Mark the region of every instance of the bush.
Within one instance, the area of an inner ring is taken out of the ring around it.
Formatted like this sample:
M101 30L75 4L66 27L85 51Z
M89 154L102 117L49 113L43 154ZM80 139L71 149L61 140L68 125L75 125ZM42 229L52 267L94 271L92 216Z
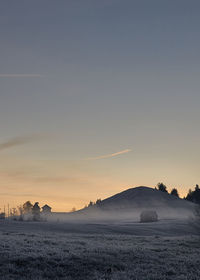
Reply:
M158 221L158 216L156 212L157 211L155 211L146 210L142 212L140 216L140 222L144 223L147 222L154 222Z

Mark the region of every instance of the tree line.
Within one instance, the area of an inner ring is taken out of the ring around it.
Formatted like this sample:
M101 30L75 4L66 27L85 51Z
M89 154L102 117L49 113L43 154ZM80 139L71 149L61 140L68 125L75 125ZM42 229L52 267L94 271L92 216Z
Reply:
M197 183L194 189L195 190L189 189L188 194L182 199L184 199L191 202L198 204L200 204L200 188L198 184ZM166 185L165 185L162 183L158 183L156 188L154 189L156 189L163 192L173 195L177 197L179 197L179 194L177 189L175 188L172 189L171 192L168 192Z

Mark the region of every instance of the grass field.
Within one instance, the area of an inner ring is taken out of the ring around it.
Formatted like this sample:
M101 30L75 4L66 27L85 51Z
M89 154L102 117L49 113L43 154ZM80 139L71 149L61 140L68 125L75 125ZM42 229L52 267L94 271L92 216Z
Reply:
M169 279L184 280L196 280L200 279L200 240L197 235L188 233L187 235L173 234L158 234L144 234L147 236L140 236L128 233L124 234L122 230L114 231L113 228L121 228L117 225L107 226L107 230L100 232L97 225L89 225L83 224L78 227L50 224L46 223L6 222L0 222L0 279L17 279L21 280L26 279L44 279L91 280L96 279L119 280L125 280L129 279L138 280L156 280L160 279L165 280ZM141 231L146 227L150 225L143 225ZM134 225L129 225L129 228L134 228Z

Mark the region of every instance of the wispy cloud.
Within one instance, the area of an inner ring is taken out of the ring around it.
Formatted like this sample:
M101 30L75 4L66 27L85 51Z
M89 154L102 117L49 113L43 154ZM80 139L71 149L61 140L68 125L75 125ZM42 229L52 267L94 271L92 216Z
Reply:
M41 139L42 135L30 135L28 136L16 137L8 140L4 142L0 143L0 151L11 148L17 146L21 145L35 141L39 139Z
M40 74L8 74L4 73L6 74L0 74L0 78L37 78L44 77Z
M132 151L131 149L126 149L115 153L109 154L104 155L95 157L86 158L85 160L94 160L103 159L115 157L120 155L128 153Z

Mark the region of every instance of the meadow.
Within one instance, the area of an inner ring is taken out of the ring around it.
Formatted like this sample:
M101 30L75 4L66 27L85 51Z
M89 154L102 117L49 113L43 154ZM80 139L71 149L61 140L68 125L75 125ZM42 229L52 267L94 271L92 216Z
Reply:
M195 280L200 279L200 239L195 228L183 221L175 222L169 221L147 224L132 223L112 224L89 224L84 223L80 224L61 224L51 223L2 221L0 224L0 279L5 280L11 279L30 280L52 279L83 280L126 280L130 279L135 280L166 280L170 279L183 280Z

